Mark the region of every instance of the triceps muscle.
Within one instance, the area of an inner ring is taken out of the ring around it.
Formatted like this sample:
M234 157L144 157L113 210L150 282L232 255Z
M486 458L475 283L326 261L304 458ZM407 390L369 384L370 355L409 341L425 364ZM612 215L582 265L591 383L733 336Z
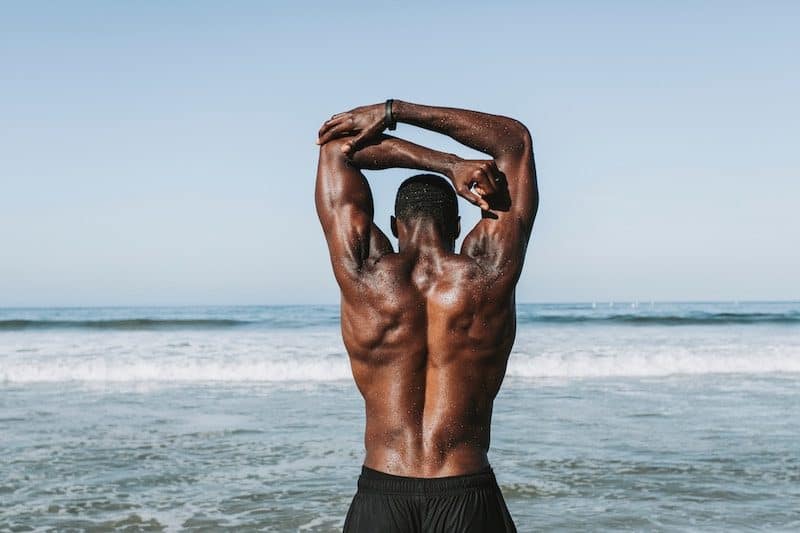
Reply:
M321 147L315 193L315 200L317 211L327 242L335 275L340 282L359 273L370 254L371 234L374 228L373 219L374 210L372 195L368 182L359 169L349 164L336 142L331 142Z
M523 148L518 153L508 154L496 160L498 167L505 177L506 194L510 203L506 208L492 211L491 215L484 216L467 236L462 244L462 253L471 256L488 270L494 273L498 282L507 281L509 287L513 287L518 279L521 272L539 201L536 173L530 137L526 135Z

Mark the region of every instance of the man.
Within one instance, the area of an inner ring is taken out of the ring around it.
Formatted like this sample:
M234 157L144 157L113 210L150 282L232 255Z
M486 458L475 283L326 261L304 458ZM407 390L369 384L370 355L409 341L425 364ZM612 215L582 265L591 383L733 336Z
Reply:
M345 520L345 532L516 531L487 459L493 401L502 382L515 335L515 292L538 204L538 195L531 140L528 130L514 119L465 110L424 106L391 100L332 116L319 131L320 156L316 187L316 206L330 251L334 274L342 293L341 316L342 332L357 387L364 398L366 410L365 446L366 455L357 491ZM404 181L398 191L390 229L399 241L397 252L373 221L373 197L361 169L377 170L398 167L446 175L453 187L441 177L425 173ZM487 161L466 160L382 134L386 128L393 129L397 121L448 135L463 144L491 155ZM482 209L482 218L464 239L460 253L453 251L461 227L455 192Z

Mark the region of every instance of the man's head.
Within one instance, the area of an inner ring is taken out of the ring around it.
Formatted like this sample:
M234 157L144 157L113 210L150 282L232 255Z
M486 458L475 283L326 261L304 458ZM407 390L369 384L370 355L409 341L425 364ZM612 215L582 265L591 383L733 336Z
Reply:
M455 191L444 178L429 174L420 174L407 179L399 187L395 202L395 215L391 221L393 235L398 236L397 223L408 223L419 220L431 221L436 225L444 238L454 242L460 231L460 218L458 214L458 205Z

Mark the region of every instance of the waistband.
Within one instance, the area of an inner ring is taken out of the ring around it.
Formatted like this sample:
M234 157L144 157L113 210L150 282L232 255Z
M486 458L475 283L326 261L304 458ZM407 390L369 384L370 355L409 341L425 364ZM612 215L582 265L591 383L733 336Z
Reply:
M496 486L496 479L490 466L478 472L464 475L435 478L421 478L398 476L374 470L362 465L362 472L358 481L358 489L382 493L405 494L438 494L456 492L472 489L490 488Z

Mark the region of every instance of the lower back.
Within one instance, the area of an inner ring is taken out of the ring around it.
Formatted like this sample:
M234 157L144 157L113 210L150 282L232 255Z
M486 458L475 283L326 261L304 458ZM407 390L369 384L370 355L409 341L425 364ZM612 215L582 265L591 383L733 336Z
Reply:
M508 353L500 352L491 357L457 357L440 366L432 364L430 360L414 365L407 364L412 357L407 357L380 368L353 360L354 375L365 400L366 410L365 446L367 452L365 465L376 470L402 476L419 477L437 477L466 474L483 470L488 464L487 454L490 441L490 425L494 398L502 380Z

